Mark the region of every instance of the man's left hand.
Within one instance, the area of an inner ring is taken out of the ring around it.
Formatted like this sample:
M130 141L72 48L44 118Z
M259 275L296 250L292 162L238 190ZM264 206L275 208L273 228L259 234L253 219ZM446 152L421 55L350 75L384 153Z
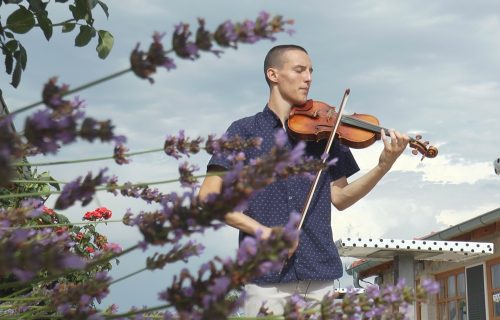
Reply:
M387 171L389 170L397 159L402 153L408 144L409 142L409 137L398 132L393 130L389 130L389 136L386 135L384 130L382 128L381 133L381 139L384 144L384 149L381 154L379 160L379 166L383 169Z

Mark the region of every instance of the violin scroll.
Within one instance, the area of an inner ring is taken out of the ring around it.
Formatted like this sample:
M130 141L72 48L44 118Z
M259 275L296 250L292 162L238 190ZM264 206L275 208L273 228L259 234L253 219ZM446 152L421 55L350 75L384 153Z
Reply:
M420 135L416 135L415 138L410 138L409 144L410 148L413 148L412 153L412 154L416 155L420 153L422 156L421 161L425 158L432 158L436 157L438 153L438 149L437 148L433 146L429 146L429 141L422 141L422 136Z

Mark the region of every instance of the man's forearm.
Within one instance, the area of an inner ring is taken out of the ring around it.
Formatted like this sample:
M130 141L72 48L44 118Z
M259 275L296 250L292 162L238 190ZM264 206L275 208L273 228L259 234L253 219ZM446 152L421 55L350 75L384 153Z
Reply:
M342 187L337 186L333 184L331 189L332 195L332 202L335 207L339 210L343 210L351 206L370 192L381 179L390 169L385 169L378 165L356 180Z
M241 212L232 212L225 215L225 222L229 225L251 235L255 235L259 229L263 232L262 236L266 238L269 234L270 228L264 226L257 221L245 214Z

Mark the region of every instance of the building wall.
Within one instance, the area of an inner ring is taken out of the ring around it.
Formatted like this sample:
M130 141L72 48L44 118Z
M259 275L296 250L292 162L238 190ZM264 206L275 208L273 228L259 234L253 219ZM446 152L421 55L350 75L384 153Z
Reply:
M485 237L472 240L475 242L490 242L494 244L494 253L490 255L477 257L464 261L415 261L415 278L417 282L425 278L435 279L437 274L438 275L458 269L483 264L485 265L487 261L490 261L500 257L500 231ZM437 296L435 295L429 299L428 303L420 305L420 319L437 319L438 314L437 305ZM391 284L395 283L395 273L393 267L384 271L379 277L379 283L384 284Z

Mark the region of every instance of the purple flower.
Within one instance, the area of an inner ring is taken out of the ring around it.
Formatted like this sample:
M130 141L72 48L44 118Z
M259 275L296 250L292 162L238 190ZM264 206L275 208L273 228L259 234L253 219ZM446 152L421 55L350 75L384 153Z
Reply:
M284 147L288 142L288 137L287 133L283 130L278 130L276 134L275 135L275 142L278 147Z
M214 53L218 58L224 52L220 50L212 50L212 42L211 35L209 31L205 30L205 23L204 19L200 18L198 19L199 25L199 26L196 33L196 37L195 44L197 48L203 51L208 51Z
M122 144L117 144L114 149L113 157L115 161L118 165L127 164L131 161L128 158L127 160L126 153L130 150L127 148Z
M239 265L241 265L253 259L257 252L257 242L255 238L254 237L246 236L240 244L239 248L237 252L237 261Z
M62 264L63 268L68 269L82 269L84 268L86 264L79 256L73 255L69 255L65 257L64 257L62 261Z
M194 60L199 57L198 48L195 43L190 40L189 39L191 35L188 24L181 23L175 26L175 30L172 39L172 47L177 56L181 58Z
M222 277L218 278L217 278L213 281L213 285L209 286L209 291L216 296L221 296L227 293L230 283L231 282L229 278L225 276Z
M198 181L196 177L194 177L193 172L200 169L199 168L199 167L195 165L191 165L187 162L185 162L179 165L180 182L182 187L189 187L191 188L197 185Z
M426 278L421 281L421 285L425 291L430 294L435 294L439 292L440 288L439 282L435 281L434 280L429 278Z
M12 272L19 280L23 282L27 281L31 279L35 276L35 272L31 271L23 270L19 268L14 268L13 267Z
M99 174L94 178L92 178L92 174L89 172L82 181L82 177L79 177L73 181L65 185L60 195L56 201L54 208L57 209L64 209L72 205L78 200L82 201L82 206L87 205L92 200L97 186L104 184L109 180L109 177L104 176L104 172L108 170L105 168L100 170Z

